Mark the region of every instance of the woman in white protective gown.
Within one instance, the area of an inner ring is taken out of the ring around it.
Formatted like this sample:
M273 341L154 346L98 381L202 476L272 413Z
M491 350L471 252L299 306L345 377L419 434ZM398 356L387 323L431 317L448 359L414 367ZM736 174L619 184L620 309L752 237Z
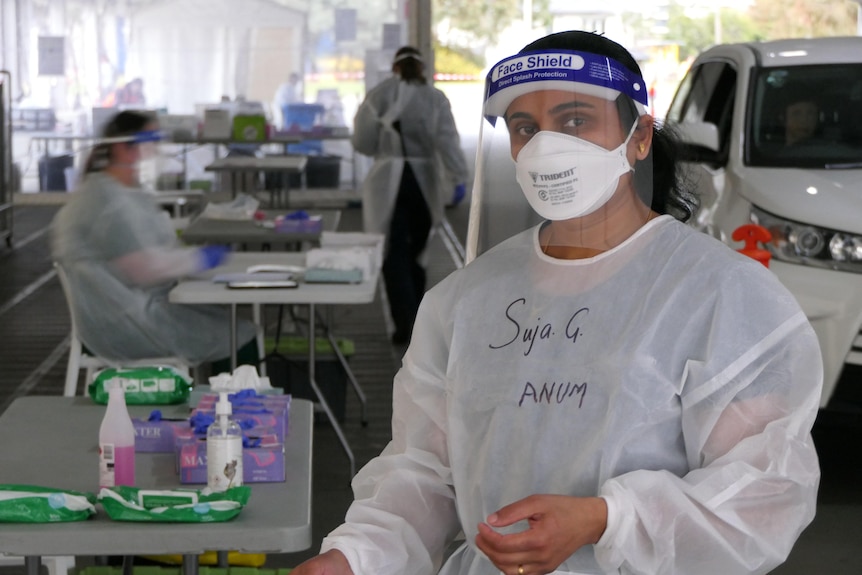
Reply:
M593 33L563 32L540 39L493 67L488 74L480 157L494 159L493 136L502 133L520 191L543 221L484 250L497 201L506 195L501 185L485 187L490 180L502 181L506 166L477 168L469 248L480 255L431 289L422 302L411 342L394 382L392 442L353 478L355 497L343 523L323 540L321 554L298 567L292 575L542 575L546 573L723 575L768 572L786 559L797 537L814 516L820 470L810 432L819 404L822 370L817 338L796 301L766 267L684 224L695 204L680 186L671 138L647 113L646 88L635 60L624 47Z
M106 125L102 140L91 152L82 181L68 203L59 211L52 224L52 257L63 269L71 287L69 306L75 314L79 338L90 351L104 358L117 361L157 357L178 357L192 366L229 357L231 353L230 316L222 306L174 304L168 300L168 293L181 277L216 267L230 254L225 246L186 247L180 244L172 224L153 196L140 183L141 167L153 153L160 136L149 115L127 110L118 113ZM240 363L257 359L254 324L241 319L237 327Z

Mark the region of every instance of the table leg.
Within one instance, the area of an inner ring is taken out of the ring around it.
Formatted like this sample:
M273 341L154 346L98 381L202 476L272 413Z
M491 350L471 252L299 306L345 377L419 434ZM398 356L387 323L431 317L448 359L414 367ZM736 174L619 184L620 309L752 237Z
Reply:
M122 575L133 575L134 569L134 556L130 555L125 555L122 559Z
M229 568L229 551L217 551L217 566L220 568Z
M288 209L289 205L290 176L292 172L286 171L282 173L283 190L282 191L284 195L283 202L283 208Z
M25 556L24 558L26 575L40 575L41 560L41 556Z
M183 557L182 571L182 575L198 575L199 569L199 563L198 556L194 554L184 554Z
M333 350L346 373L360 403L361 413L361 426L366 427L368 423L366 412L367 401L364 392L351 369L347 360L337 344L337 340L329 329L328 324L321 320L329 342Z
M309 304L309 364L308 368L309 378L309 383L320 404L327 416L349 460L350 466L350 475L351 480L355 474L355 460L354 455L338 422L323 394L320 390L317 384L315 374L315 365L316 361L315 352L315 304Z
M230 345L231 353L230 357L231 361L230 363L232 372L237 366L237 304L233 303L230 306Z

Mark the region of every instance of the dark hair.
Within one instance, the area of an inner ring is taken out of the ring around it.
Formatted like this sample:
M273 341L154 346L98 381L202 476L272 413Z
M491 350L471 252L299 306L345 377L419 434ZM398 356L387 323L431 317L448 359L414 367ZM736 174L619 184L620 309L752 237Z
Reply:
M403 46L395 52L394 60L404 55L409 56L397 62L393 62L393 71L396 71L403 80L409 83L427 84L427 80L423 73L424 67L419 50L411 46Z
M698 198L688 189L677 159L679 155L679 140L670 127L654 122L651 151L648 157L643 161L636 162L634 174L634 186L643 200L650 196L644 192L652 187L650 203L652 210L660 214L669 214L684 222L691 218L698 206ZM617 61L633 73L642 76L639 65L629 51L621 45L599 34L576 30L550 34L529 44L522 49L521 53L539 50L560 49L580 51L609 57ZM629 96L622 94L615 100L622 126L631 126L638 118L637 108Z
M133 135L144 130L148 124L152 122L152 117L140 112L126 110L118 113L105 125L100 136L104 138L113 138ZM99 143L92 149L85 165L85 174L104 170L110 164L111 158L112 143Z

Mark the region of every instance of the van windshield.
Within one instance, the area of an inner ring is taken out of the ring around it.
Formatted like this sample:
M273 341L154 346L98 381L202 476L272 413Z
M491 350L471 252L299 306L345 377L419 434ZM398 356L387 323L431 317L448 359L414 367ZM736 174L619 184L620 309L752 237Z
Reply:
M754 78L746 150L746 163L753 166L774 167L799 167L833 169L862 168L862 64L834 64L760 69Z

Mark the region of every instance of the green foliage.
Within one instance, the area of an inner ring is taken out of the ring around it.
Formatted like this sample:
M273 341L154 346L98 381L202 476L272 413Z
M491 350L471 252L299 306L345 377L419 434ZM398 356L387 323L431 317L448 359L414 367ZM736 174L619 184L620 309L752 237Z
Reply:
M447 20L453 23L452 27L469 34L479 44L496 43L500 31L504 29L514 20L521 17L521 0L433 0L432 8L433 20L435 25Z
M678 44L680 48L680 58L684 59L693 56L715 44L716 33L715 29L716 23L714 14L698 18L692 18L686 15L683 7L674 2L669 6L668 30L667 39ZM721 35L721 43L728 43L752 41L762 39L762 34L752 19L745 13L727 8L721 8L719 12Z
M481 59L468 50L438 45L440 44L435 43L434 50L434 61L436 73L445 74L453 74L480 75L483 69Z
M856 31L857 3L850 0L755 0L748 13L725 8L720 9L721 43L728 43L785 38L854 35ZM686 15L683 7L673 1L669 8L668 30L667 39L679 43L681 59L698 54L715 43L715 19L714 14L699 18L692 18ZM637 28L637 15L629 15L627 25Z
M755 0L751 10L755 21L764 32L764 36L769 39L850 35L856 35L858 3L850 0Z

